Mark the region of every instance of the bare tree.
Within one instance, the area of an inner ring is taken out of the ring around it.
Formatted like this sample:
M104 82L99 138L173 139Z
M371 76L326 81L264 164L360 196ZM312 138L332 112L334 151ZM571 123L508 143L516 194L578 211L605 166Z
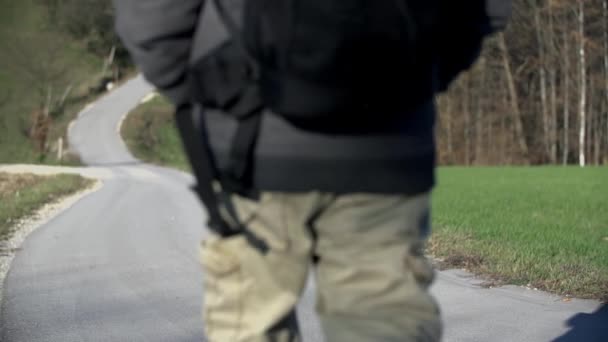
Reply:
M15 33L14 37L9 46L6 52L11 54L11 66L20 76L28 81L33 92L33 99L49 112L51 112L51 106L53 102L53 95L57 89L62 88L69 80L72 60L66 56L64 42L58 39L58 37L51 34L38 33L34 34ZM23 41L29 41L25 45Z
M606 140L605 145L608 152L608 0L602 0L602 30L603 54L604 76L604 90L605 96L603 108L604 119L606 123L605 130L605 135ZM601 140L601 133L600 138Z
M477 84L475 85L479 92L476 97L475 112L475 163L478 164L482 162L483 146L483 136L484 125L483 125L485 117L483 114L484 102L485 95L484 94L484 90L486 86L486 79L487 75L486 68L486 58L481 56L477 69Z
M550 144L549 123L549 116L547 96L547 86L545 46L545 38L543 34L543 23L541 19L541 7L538 0L532 0L532 5L534 8L534 15L536 38L538 50L538 58L539 60L538 65L540 98L540 102L543 125L543 144L546 155L549 155Z
M452 119L453 115L452 110L453 110L452 106L452 102L449 97L445 97L446 108L445 112L446 116L446 128L447 144L448 160L453 164L453 158L454 152L453 141L452 136L453 138L453 121Z
M587 99L587 72L585 38L585 9L584 0L578 0L579 7L578 14L579 54L579 86L580 90L579 101L579 164L582 168L586 165L585 154L586 121Z
M470 74L466 74L468 75L464 75L462 85L462 112L464 116L463 136L465 144L464 151L464 165L470 165L471 161L471 105L470 82Z
M451 156L452 160L442 157L440 162L510 164L576 163L580 165L608 163L608 0L514 0L513 15L509 28L504 32L487 41L484 51L476 66L459 78L442 99L442 108L450 108L449 117L444 112L442 129L438 131L439 147L449 152L441 151L440 156Z
M515 136L524 159L527 161L528 155L528 146L525 137L523 126L522 117L519 105L519 98L516 87L510 60L509 53L503 33L500 33L498 40L499 46L502 53L502 59L511 105L511 110L515 127Z
M570 146L569 147L570 127L570 58L568 53L569 51L569 36L568 31L564 31L563 38L564 49L563 64L563 136L562 153L563 151L562 161L563 165L567 165L568 161Z
M549 77L550 114L549 121L549 159L551 164L557 164L557 103L557 51L555 38L554 17L554 13L553 9L554 5L553 0L549 0L548 7L548 33L547 38L548 42L547 47L549 62L547 65Z
M66 53L65 41L49 30L45 32L14 32L11 39L0 42L9 62L7 66L16 75L27 82L30 90L29 97L21 100L30 102L35 108L31 113L27 127L23 127L23 131L35 144L42 154L46 153L47 142L53 121L53 116L61 115L60 107L61 95L64 90L71 82L71 68L73 60Z

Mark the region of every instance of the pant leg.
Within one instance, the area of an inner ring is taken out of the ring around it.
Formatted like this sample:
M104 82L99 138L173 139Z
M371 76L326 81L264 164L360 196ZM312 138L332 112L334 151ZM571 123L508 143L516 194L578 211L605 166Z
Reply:
M358 194L338 196L313 225L317 236L315 252L320 258L317 267L318 299L317 307L328 342L414 341L433 342L440 340L442 330L438 306L427 290L433 279L433 268L423 255L424 243L429 231L430 194L412 197L369 195Z
M228 238L211 237L201 243L201 260L205 273L205 287L203 311L205 332L209 342L285 342L300 341L295 314L295 307L304 288L309 264L312 243L308 230L304 229L305 218L311 202L302 196L266 193L259 202L236 197L234 202L240 221L245 224L250 232L267 245L268 250L261 250L249 244L248 240L242 235Z

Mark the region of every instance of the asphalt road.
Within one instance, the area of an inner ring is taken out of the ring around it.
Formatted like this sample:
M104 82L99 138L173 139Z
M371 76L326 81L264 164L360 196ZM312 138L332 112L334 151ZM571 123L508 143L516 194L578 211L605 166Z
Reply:
M197 244L204 236L204 212L187 187L192 181L191 177L180 172L143 164L129 154L118 133L117 127L122 117L153 89L140 78L136 78L100 100L82 113L68 134L72 147L78 151L86 164L109 169L112 176L105 180L102 189L88 196L29 236L13 262L5 283L1 320L2 324L1 342L137 341L202 341L203 337L201 321L202 273L197 260ZM608 341L608 311L597 302L574 300L565 303L559 298L535 291L512 287L486 289L476 285L482 282L462 272L454 270L440 273L433 289L442 306L446 326L445 341ZM314 287L311 282L299 308L300 316L306 341L322 341L318 323L313 315Z

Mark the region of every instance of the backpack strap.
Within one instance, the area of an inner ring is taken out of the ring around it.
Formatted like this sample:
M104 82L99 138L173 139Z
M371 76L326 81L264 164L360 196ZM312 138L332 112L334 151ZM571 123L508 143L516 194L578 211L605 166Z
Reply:
M188 158L197 181L197 185L194 189L208 211L208 226L223 237L227 237L237 234L244 234L252 245L257 247L262 251L267 249L265 243L251 234L238 220L231 198L232 193L248 197L254 197L252 175L252 167L255 149L264 105L259 96L257 87L251 85L242 88L237 101L226 108L217 108L212 104L208 104L213 108L223 110L229 115L237 119L237 128L230 147L228 166L225 170L220 171L215 164L215 160L208 141L204 118L195 121L194 105L189 104L178 107L176 113L176 123ZM251 57L246 49L236 23L228 13L221 0L212 0L222 20L228 29L235 44L236 53L246 58L243 63L251 69L251 77L256 77L258 65ZM190 77L191 81L195 80L194 74L203 71L192 69ZM192 89L196 92L202 90L193 83Z
M243 88L238 100L226 111L238 120L236 132L232 141L227 171L221 177L223 187L226 191L250 197L252 185L252 167L257 139L263 110L265 106L260 96L257 82L260 77L260 65L252 56L247 48L237 23L229 12L222 0L213 0L219 16L229 32L235 48L245 58L248 69L249 86Z
M238 194L247 197L255 197L253 190L253 167L256 145L262 117L262 114L259 112L239 120L235 134L231 143L227 172L222 178L222 185L226 191Z
M196 185L193 189L197 194L207 209L208 217L208 226L223 237L228 237L237 233L226 220L221 215L218 201L218 197L213 185L218 179L214 160L211 155L208 142L205 139L206 135L202 132L204 125L203 121L197 125L194 119L194 109L192 105L184 105L177 108L175 116L177 127L180 133L184 148L187 155L197 181Z
M269 249L267 243L251 232L239 222L230 193L225 191L225 182L221 182L206 138L204 120L198 124L194 118L194 107L190 105L184 105L177 108L175 116L176 122L184 147L197 181L196 185L193 189L205 206L208 214L208 225L210 229L225 238L241 234L248 240L249 244L265 254ZM243 138L235 138L237 144L233 146L232 154L239 155L243 153L251 155L252 144L248 141L254 139L257 135L257 128L260 122L259 115L249 117L239 128L243 134ZM231 222L225 219L220 210L222 203L226 209L226 214L230 216ZM238 164L236 170L244 172L248 169L245 165ZM213 187L217 181L220 185L219 190Z

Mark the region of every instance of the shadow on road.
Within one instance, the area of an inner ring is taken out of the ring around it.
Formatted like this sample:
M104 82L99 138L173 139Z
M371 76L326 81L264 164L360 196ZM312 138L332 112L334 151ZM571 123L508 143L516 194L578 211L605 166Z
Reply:
M577 342L581 341L590 342L599 342L608 341L608 304L604 304L595 312L590 314L584 313L580 313L574 316L567 321L568 326L572 328L570 331L554 340L553 342Z

